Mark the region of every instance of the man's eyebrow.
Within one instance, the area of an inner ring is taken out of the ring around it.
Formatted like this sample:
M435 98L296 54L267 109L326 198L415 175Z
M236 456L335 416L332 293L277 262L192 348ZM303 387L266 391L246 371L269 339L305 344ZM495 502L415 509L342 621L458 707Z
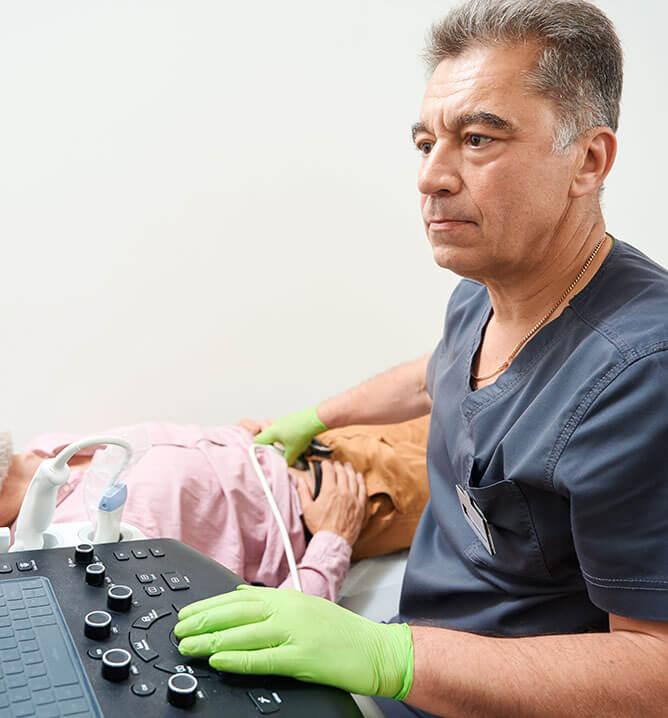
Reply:
M415 139L418 133L423 132L429 132L429 131L425 123L421 121L416 122L411 128L411 133L412 141L415 142Z
M459 131L466 126L474 124L478 124L489 127L494 129L512 132L516 129L513 123L493 113L485 111L478 111L471 113L465 113L456 117L454 124L454 130ZM414 142L418 132L431 132L423 121L419 121L412 126L411 131L411 135Z

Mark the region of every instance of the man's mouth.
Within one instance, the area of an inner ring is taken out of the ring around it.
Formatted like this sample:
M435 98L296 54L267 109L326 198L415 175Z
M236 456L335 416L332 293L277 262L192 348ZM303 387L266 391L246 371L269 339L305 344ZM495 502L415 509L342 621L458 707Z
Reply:
M471 223L471 222L464 220L457 220L446 218L441 219L436 219L428 221L428 229L435 231L445 231L457 229Z

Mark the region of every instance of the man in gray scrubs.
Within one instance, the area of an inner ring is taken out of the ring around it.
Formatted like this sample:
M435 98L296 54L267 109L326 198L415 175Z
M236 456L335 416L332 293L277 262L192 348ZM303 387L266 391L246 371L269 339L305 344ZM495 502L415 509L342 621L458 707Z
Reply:
M596 6L577 0L475 0L457 8L433 28L428 54L432 72L412 138L422 156L418 182L426 231L437 264L464 277L449 301L442 340L431 354L395 368L339 396L274 422L257 440L284 443L289 462L325 427L402 421L431 412L428 463L431 495L409 555L398 617L389 624L375 624L318 599L267 589L245 589L186 608L177 627L183 653L210 656L211 665L231 671L286 674L376 696L385 716L513 716L659 716L668 708L668 273L631 245L606 233L599 192L615 160L623 56L612 24Z

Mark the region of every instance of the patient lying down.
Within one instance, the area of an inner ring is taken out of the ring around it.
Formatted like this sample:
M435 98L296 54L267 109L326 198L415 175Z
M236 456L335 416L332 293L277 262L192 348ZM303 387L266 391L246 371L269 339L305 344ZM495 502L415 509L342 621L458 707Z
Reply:
M259 449L258 457L285 522L294 551L303 591L335 601L352 560L396 551L409 546L428 494L425 461L427 418L392 426L352 427L326 432L317 437L333 449L332 461L322 462L322 487L314 501L314 469L294 470L275 452ZM123 476L129 490L122 520L137 527L148 537L178 539L222 563L247 581L286 588L292 585L279 531L247 452L261 425L246 420L239 426L211 427L147 423L108 432L127 439L139 449L139 458ZM52 456L80 436L58 434L40 436L30 442L25 453L10 455L8 474L0 489L0 526L13 526L30 480L41 460ZM72 459L72 478L59 491L54 522L87 521L83 479L96 457L93 449Z

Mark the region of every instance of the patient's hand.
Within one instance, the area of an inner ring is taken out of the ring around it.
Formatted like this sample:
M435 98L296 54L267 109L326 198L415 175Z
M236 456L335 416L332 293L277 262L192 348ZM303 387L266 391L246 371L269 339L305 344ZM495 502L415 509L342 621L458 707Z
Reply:
M250 432L254 436L265 430L267 428L274 422L270 419L257 420L249 419L243 419L239 421L238 425Z
M349 461L344 465L337 462L322 461L322 487L318 498L314 501L308 482L302 476L298 477L298 490L301 501L304 521L310 532L314 535L317 531L328 530L340 536L352 546L358 537L364 522L367 498L366 484L361 474L356 473Z

